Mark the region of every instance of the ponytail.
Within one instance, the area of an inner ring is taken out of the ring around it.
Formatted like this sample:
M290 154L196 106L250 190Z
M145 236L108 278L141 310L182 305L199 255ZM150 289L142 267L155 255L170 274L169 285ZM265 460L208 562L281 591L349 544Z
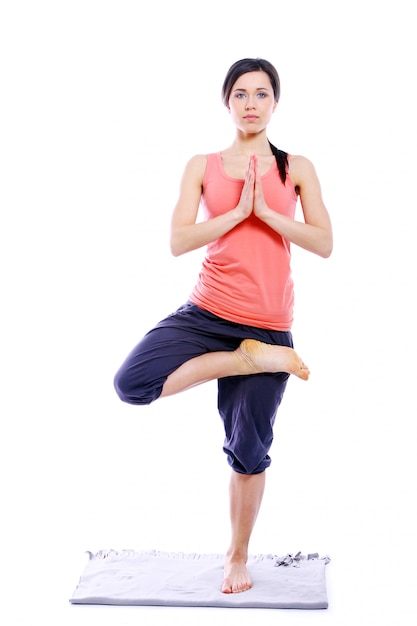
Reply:
M283 151L278 149L268 140L270 147L272 152L275 157L280 177L283 184L285 185L288 165L288 154Z

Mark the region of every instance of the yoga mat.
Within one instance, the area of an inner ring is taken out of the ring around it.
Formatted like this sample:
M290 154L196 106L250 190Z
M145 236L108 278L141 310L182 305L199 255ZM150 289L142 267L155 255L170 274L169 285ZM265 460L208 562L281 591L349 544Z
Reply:
M325 565L331 561L327 556L320 558L318 554L303 555L299 553L282 557L271 555L249 556L248 567L253 585L251 589L242 593L232 594L222 594L220 587L223 577L224 555L172 552L122 550L124 551L103 550L94 554L90 552L88 561L70 601L73 604L135 605L150 606L257 608L282 609L328 609L325 570Z

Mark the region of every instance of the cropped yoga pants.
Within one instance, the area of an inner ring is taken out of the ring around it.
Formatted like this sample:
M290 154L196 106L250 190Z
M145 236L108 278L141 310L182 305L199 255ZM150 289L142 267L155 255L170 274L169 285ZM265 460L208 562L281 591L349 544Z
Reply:
M253 338L269 344L293 347L291 332L270 330L227 321L188 302L158 323L152 330L148 332L127 358L117 373L114 382L117 393L122 401L132 404L143 405L149 404L159 397L167 377L188 360L208 352L235 350L244 338ZM268 453L273 440L273 427L277 411L283 396L289 375L285 373L260 373L249 375L231 376L218 379L218 410L224 424L225 436L223 449L233 470L243 474L255 474L263 472L272 463Z

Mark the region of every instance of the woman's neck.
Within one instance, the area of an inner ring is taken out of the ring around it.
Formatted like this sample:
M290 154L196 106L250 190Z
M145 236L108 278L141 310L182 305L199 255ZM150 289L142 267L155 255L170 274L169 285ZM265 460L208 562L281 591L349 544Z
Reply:
M265 133L246 135L243 136L238 133L235 139L227 150L230 154L241 155L247 155L256 154L259 156L270 156L272 153L269 142Z

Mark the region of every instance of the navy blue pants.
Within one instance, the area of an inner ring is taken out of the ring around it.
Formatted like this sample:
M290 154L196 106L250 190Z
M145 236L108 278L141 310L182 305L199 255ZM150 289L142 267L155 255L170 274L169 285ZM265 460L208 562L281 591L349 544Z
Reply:
M130 404L146 405L157 399L168 376L185 362L202 354L215 351L234 351L245 338L257 339L265 343L293 347L291 332L269 330L227 321L188 302L156 325L140 342L129 355L115 376L115 388L121 400ZM227 455L230 466L236 471L243 474L256 474L264 471L272 463L268 453L273 440L273 427L277 411L283 396L289 375L285 373L261 373L250 375L225 377L218 380L218 410L223 421L225 430L224 450Z

